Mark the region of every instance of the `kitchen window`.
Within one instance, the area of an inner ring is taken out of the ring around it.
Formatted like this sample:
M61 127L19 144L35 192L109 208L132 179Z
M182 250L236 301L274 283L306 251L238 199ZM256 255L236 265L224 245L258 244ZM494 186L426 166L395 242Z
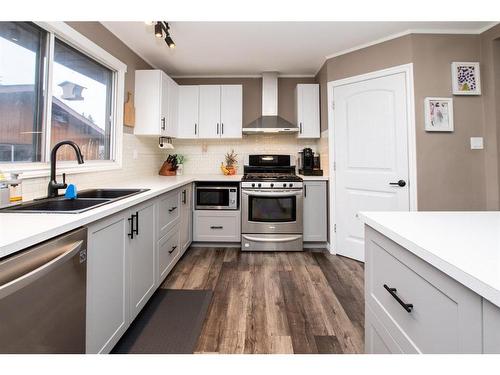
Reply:
M62 22L48 23L12 22L0 22L0 170L23 171L25 176L38 176L47 174L50 158L50 149L61 140L72 140L80 146L86 163L79 167L74 161L73 150L62 148L58 154L62 169L70 173L117 168L121 167L121 153L124 77L126 66L107 52Z

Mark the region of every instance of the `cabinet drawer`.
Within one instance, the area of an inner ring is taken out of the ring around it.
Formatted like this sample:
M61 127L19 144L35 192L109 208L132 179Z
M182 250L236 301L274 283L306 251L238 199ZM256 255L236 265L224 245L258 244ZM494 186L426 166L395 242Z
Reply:
M164 195L160 197L157 206L158 214L158 239L160 239L168 233L178 222L180 218L181 204L181 190L175 190Z
M199 210L194 212L194 228L193 241L238 242L241 240L241 222L240 211L203 211Z
M180 237L179 224L177 224L167 234L158 241L158 266L159 284L163 281L175 264L175 261L179 254L180 250Z
M481 298L471 291L382 235L368 227L366 234L368 239L366 243L366 302L390 332L394 332L392 336L406 353L415 351L425 353L474 353L481 352ZM402 304L413 304L409 313Z

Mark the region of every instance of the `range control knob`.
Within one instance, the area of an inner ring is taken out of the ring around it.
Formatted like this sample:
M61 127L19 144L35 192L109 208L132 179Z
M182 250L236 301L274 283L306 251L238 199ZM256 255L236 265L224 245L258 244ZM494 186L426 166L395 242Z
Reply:
M271 183L270 186L272 189L274 187L274 183Z
M260 188L262 186L261 183L258 183L258 187Z
M253 184L250 186L255 187L255 183L251 183Z
M283 187L286 187L288 185L285 183L283 183Z
M289 183L289 186L290 188L293 187L293 183Z

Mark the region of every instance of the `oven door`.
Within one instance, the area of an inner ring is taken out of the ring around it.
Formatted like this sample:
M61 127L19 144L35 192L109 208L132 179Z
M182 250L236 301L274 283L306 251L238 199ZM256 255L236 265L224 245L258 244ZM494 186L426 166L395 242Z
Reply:
M303 233L303 194L302 190L281 190L277 191L253 190L242 190L242 233Z

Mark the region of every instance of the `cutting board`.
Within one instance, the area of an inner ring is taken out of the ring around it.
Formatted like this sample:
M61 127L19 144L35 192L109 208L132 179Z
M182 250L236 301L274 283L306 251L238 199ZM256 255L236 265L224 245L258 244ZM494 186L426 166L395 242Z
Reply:
M131 127L135 127L135 108L133 102L133 95L131 92L127 92L127 101L125 102L124 109L124 125Z

